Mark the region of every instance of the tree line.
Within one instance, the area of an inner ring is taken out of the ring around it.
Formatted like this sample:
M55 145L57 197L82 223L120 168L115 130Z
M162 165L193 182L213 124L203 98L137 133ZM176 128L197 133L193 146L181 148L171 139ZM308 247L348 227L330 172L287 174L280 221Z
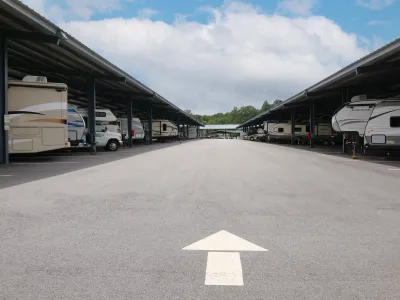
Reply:
M203 124L241 124L248 120L269 109L283 102L280 100L276 100L271 104L267 101L265 101L260 109L258 109L252 106L243 106L239 108L238 107L234 107L231 112L223 113L218 113L211 115L204 115L194 114L189 110L184 111L189 114Z

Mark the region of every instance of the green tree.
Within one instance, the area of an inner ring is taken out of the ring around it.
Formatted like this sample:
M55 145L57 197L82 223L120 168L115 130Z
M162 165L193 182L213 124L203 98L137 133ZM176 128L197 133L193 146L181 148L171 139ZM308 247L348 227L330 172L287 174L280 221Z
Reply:
M271 104L269 104L269 103L266 99L266 102L265 100L260 110L260 112L262 112L266 111L271 108Z

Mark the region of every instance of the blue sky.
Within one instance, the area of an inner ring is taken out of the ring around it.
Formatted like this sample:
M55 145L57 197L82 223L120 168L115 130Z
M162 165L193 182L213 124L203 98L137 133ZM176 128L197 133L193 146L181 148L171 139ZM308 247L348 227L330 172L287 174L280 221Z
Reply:
M141 81L157 92L184 109L190 109L197 113L212 113L231 110L235 106L252 105L259 108L265 100L286 99L398 37L400 29L400 0L177 0L22 0L28 5L54 22L67 32Z
M321 15L333 20L341 26L345 31L352 32L368 37L378 36L382 41L387 42L392 40L398 37L400 32L400 1L380 0L365 0L363 5L358 0L318 0L316 1L303 1L314 3L313 7L310 12L314 15ZM209 17L201 8L209 6L212 7L218 7L223 5L228 1L217 0L133 0L131 1L123 1L120 10L109 11L95 14L91 19L100 20L100 19L117 17L128 18L136 17L142 10L149 9L153 10L157 13L152 16L152 20L160 20L165 22L172 23L177 15L185 15L188 21L193 21L205 23ZM289 11L282 9L279 5L279 0L247 0L242 2L250 3L260 8L264 12L268 14L280 13L291 16L296 15ZM64 4L65 0L55 0L53 2Z

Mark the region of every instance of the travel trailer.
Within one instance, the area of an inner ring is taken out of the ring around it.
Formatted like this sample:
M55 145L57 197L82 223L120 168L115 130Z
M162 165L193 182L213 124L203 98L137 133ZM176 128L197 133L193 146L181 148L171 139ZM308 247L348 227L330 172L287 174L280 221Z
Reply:
M193 139L197 138L197 127L193 126L189 126L188 129L188 134L187 138L189 139ZM187 135L186 131L185 130L185 135Z
M162 141L170 139L177 139L178 137L178 129L177 125L172 122L168 120L153 120L152 123L152 135L153 139L154 139ZM148 131L148 124L149 123L145 122L143 124L146 131Z
M145 136L144 130L141 122L139 118L132 118L132 138L134 141L137 140L143 140ZM124 140L128 140L128 120L125 118L118 118L115 123L116 124L117 124L124 139Z
M360 147L365 155L370 150L383 150L387 151L394 150L400 150L400 101L388 99L367 99L364 97L357 96L352 98L350 103L346 103L345 105L338 109L332 118L332 127L337 132L346 133L349 139L359 143Z
M46 77L36 76L25 76L22 81L9 80L8 101L10 124L8 136L9 154L26 153L35 153L65 148L69 148L67 118L68 118L67 99L67 85L60 83L48 83Z
M247 139L253 141L258 141L262 139L265 135L265 132L263 128L257 128L253 134L249 135Z
M268 142L277 141L286 141L291 140L292 133L291 132L291 124L289 123L268 123L267 128L268 129L267 134L267 140ZM295 127L295 136L299 144L300 143L304 143L307 139L308 132L307 131L307 125L300 125L296 124Z
M85 145L86 145L86 124L83 117L82 116L74 106L68 105L68 141L70 142L71 146L72 147L76 147L80 146L81 147Z

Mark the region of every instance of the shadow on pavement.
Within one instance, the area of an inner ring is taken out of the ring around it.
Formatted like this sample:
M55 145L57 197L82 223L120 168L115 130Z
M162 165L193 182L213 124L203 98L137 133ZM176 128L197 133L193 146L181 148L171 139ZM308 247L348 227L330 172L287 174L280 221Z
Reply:
M318 145L314 148L310 148L309 145L298 145L282 144L274 143L274 145L285 147L298 149L298 150L314 152L322 154L340 157L345 158L352 159L352 154L350 151L347 153L343 153L342 149L342 145L330 146ZM364 156L363 154L359 153L356 154L356 159L359 160L374 163L380 164L396 168L400 168L400 153L398 152L396 153L391 153L390 157L383 153L372 155Z
M118 151L114 152L99 150L96 155L92 155L87 151L82 150L72 151L58 151L27 155L11 156L9 165L0 165L0 189L37 180L59 175L91 167L135 156L154 151L182 145L179 141L177 142L153 143L152 145L136 144L132 148L126 147L121 147ZM183 141L182 144L194 142L198 140Z

